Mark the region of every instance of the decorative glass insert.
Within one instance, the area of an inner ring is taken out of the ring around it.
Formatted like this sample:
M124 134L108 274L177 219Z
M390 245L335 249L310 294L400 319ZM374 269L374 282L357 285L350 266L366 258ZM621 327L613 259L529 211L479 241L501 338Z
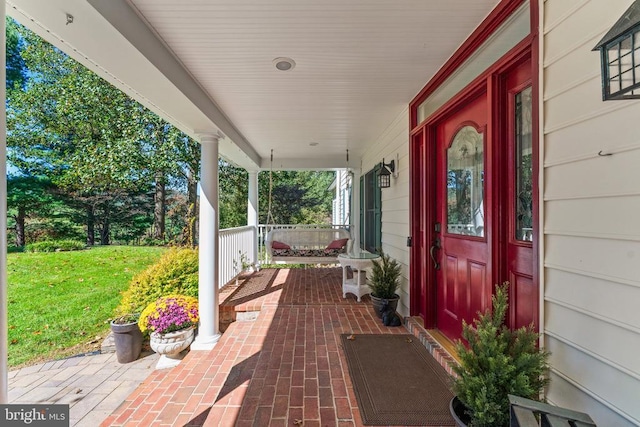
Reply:
M448 233L484 237L485 212L483 202L484 194L484 163L483 136L472 126L464 126L456 134L450 147L447 152L447 229Z
M532 100L531 96L532 90L530 86L519 93L515 95L515 210L515 236L516 240L527 241L532 241L533 237L533 223L532 219L533 197L533 188L532 141Z

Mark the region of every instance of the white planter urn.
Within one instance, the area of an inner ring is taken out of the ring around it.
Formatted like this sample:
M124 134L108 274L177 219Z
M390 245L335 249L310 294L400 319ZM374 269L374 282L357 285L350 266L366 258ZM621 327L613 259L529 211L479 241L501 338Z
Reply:
M181 353L188 348L194 339L195 326L192 327L176 331L163 334L152 332L150 335L150 346L155 352L161 355L156 368L161 369L176 366L185 355Z

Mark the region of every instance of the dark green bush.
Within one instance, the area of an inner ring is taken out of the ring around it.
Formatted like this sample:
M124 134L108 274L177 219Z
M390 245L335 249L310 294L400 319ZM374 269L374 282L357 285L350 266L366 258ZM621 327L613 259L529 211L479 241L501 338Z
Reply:
M397 261L381 251L381 258L372 260L372 271L369 285L371 289L371 294L377 298L388 299L395 298L396 292L400 285L399 279L401 274L401 266Z
M73 251L82 250L86 249L86 245L84 242L73 240L48 240L26 245L24 251L27 252L45 252L68 251Z
M128 289L124 291L122 301L116 310L116 314L139 313L150 303L162 296L170 294L179 294L198 298L198 251L193 249L180 249L174 248L166 252L159 261L134 277Z
M493 310L487 310L474 320L473 325L467 323L463 320L463 338L467 341L468 347L459 339L456 344L456 350L460 358L460 365L454 365L453 370L458 376L454 381L454 391L465 406L471 419L471 425L478 427L500 427L509 425L509 394L537 400L548 381L548 361L549 353L536 347L539 336L533 329L533 325L510 331L504 323L508 308L508 281L501 286L497 286L496 291L492 298Z
M8 246L7 251L7 253L19 253L24 252L24 247L14 246Z
M140 244L140 245L145 246L166 246L167 242L165 240L159 239L155 239L151 237L145 237L141 239Z

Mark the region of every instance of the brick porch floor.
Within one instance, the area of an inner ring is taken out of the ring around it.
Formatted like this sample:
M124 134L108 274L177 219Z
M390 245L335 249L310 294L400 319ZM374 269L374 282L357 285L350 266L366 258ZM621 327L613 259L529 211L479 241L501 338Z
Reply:
M408 329L421 339L441 363L450 362L450 358L414 320L409 321L406 329L384 327L374 314L368 296L359 304L351 294L343 300L341 289L341 268L310 268L302 269L262 270L238 286L229 286L221 291L221 320L238 319L230 324L213 351L191 351L176 368L154 372L100 425L105 426L305 426L358 426L362 423L339 338L341 333L406 333Z

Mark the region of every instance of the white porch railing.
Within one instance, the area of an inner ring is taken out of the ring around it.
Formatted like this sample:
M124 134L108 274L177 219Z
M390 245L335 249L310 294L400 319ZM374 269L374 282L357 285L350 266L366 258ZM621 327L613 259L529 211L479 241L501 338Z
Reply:
M255 259L254 248L254 243L257 238L257 231L255 226L246 226L234 228L224 229L219 231L219 286L223 286L241 272L243 262L251 262Z
M275 229L306 229L329 228L333 228L350 230L350 225L338 224L278 224L270 225L260 224L258 227L258 246L259 256L258 258L260 263L269 263L268 255L264 243L268 232Z

